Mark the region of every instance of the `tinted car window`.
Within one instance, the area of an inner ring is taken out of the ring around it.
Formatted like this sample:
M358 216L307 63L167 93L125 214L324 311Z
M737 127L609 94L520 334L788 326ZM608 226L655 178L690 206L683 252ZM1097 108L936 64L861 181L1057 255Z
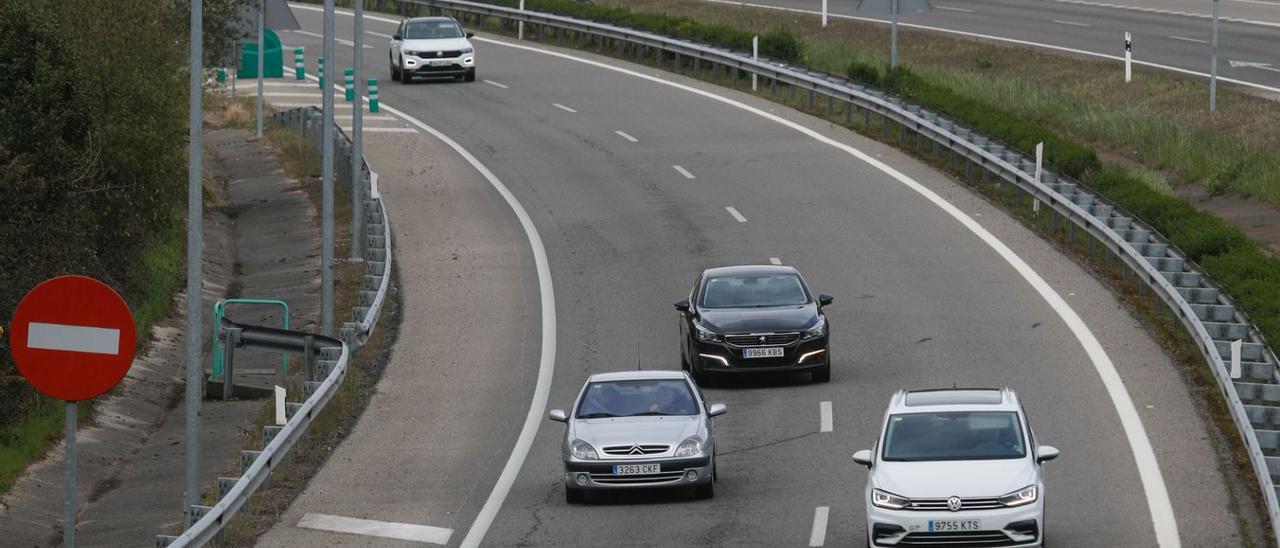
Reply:
M1026 451L1017 414L1012 412L938 412L899 414L890 417L885 440L883 459L889 461L989 460L996 459L1015 459L1025 457Z
M450 21L418 21L407 23L404 33L404 40L426 39L457 38L463 37L463 33L456 23Z
M701 297L701 306L705 308L743 308L800 305L809 302L809 298L798 276L791 274L760 274L758 275L737 275L709 277L704 285Z
M576 417L581 419L654 415L697 415L698 411L693 395L687 383L678 379L666 379L664 380L645 380L594 382L589 384L579 405Z

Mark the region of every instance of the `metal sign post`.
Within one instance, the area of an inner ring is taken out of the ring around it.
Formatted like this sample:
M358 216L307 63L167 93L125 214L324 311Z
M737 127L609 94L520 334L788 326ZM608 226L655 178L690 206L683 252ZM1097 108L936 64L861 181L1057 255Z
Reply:
M898 49L897 45L898 39L898 24L899 14L905 11L915 13L925 13L933 10L929 0L860 0L856 11L860 13L877 14L890 14L891 34L891 42L890 63L891 67L897 67Z
M65 408L66 412L64 442L65 447L64 500L64 513L63 546L67 548L73 548L75 543L77 503L76 498L76 448L77 402L67 402Z
M1211 113L1216 111L1217 64L1218 30L1218 12L1219 0L1213 0L1212 5L1212 21L1211 44L1210 90L1209 109Z
M828 0L821 0L821 24L823 28L826 28L828 24Z
M1130 32L1125 32L1124 42L1125 54L1125 82L1127 83L1131 82L1132 76L1132 72L1131 68L1132 62L1132 40Z
M755 62L759 60L759 36L757 35L752 38L752 58ZM753 71L751 75L753 92L758 90L758 79L757 74Z
M185 342L186 346L185 429L184 449L185 454L183 513L187 526L193 523L191 508L200 502L199 462L200 440L200 410L203 387L202 336L201 317L203 284L202 275L202 225L203 205L202 182L202 64L203 60L202 35L202 0L191 0L189 76L189 140L188 207L186 317Z
M334 251L333 247L334 231L334 145L334 93L333 86L327 83L322 86L322 188L322 270L321 313L322 333L326 336L331 336L333 331L333 267ZM331 61L331 65L336 66L332 61L335 57L334 0L324 0L324 34L323 57Z
M523 41L524 29L524 21L522 20L518 22L518 39ZM525 10L525 0L519 0L519 10L524 13Z
M264 96L264 2L259 2L257 16L257 90L256 113L256 137L260 139L263 135Z
M351 168L351 232L350 259L354 261L362 261L364 199L363 152L363 114L365 91L365 80L362 76L363 40L363 0L354 2L354 40L353 63L355 103L353 109L353 120Z
M898 24L899 0L892 0L892 6L891 10L892 14L891 41L891 68L896 68L897 64Z

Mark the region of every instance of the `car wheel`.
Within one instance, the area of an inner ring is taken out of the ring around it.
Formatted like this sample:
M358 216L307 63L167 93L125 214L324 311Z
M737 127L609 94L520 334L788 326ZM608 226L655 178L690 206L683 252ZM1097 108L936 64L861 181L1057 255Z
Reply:
M817 383L827 383L830 379L830 365L827 364L811 373L811 381Z
M687 372L691 371L691 369L688 362L684 357L685 356L681 356L681 368L682 370Z
M401 60L400 79L401 84L408 84L412 81L412 76L411 72L403 69L403 59Z
M696 498L705 500L714 498L714 481L704 484L694 486L694 494Z
M476 78L476 69L472 68L467 70L464 77L464 81L469 82L474 82Z
M401 75L393 59L389 61L391 77L392 81L401 81Z
M566 488L565 494L566 504L580 504L584 503L586 494L584 490L571 488Z

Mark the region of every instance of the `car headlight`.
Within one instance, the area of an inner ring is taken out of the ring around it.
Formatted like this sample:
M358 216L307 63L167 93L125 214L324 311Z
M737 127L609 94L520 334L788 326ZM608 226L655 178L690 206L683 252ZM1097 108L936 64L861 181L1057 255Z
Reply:
M827 335L827 323L824 316L819 316L818 321L814 326L806 330L803 335L803 339L807 340L821 337Z
M872 494L872 502L874 506L882 508L893 509L901 509L906 507L910 503L909 499L878 489L873 489Z
M699 454L703 451L703 439L696 435L686 439L679 444L676 449L674 455L676 457L687 457Z
M466 54L474 52L474 48L472 47L467 47L461 50L462 54Z
M698 340L703 341L720 341L722 336L706 328L695 322L694 325Z
M999 497L999 502L1005 506L1010 507L1015 507L1031 503L1036 501L1038 496L1038 490L1036 485L1032 485L1009 494Z
M596 460L599 458L593 447L589 444L579 439L574 439L570 445L570 452L573 457L582 460Z

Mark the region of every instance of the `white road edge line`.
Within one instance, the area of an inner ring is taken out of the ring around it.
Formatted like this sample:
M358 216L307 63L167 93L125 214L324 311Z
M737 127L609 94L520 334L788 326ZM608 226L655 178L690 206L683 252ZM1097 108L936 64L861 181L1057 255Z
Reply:
M934 8L939 10L959 12L968 13L975 13L975 10L971 9L943 6L935 5Z
M833 424L832 401L819 401L820 409L820 432L833 432Z
M546 249L534 223L520 202L492 171L461 145L443 133L408 114L382 102L381 108L432 135L450 147L476 169L504 199L518 219L529 243L535 262L539 285L541 320L541 349L538 374L529 409L517 440L493 488L460 546L462 548L478 548L508 495L529 453L546 409L555 366L557 335L554 291ZM306 75L309 80L318 81L316 75ZM335 84L334 89L342 89Z
M683 167L679 165L673 165L672 168L678 172L687 179L694 179L696 178L693 174Z
M452 529L412 524L380 521L314 513L306 513L296 525L303 528L329 531L409 541L414 541L442 545L447 545L453 533Z
M732 216L740 223L746 223L747 219L732 206L726 206L725 208L728 213Z
M770 257L769 260L771 264L781 266L782 262L779 258L775 257Z
M825 544L825 540L829 515L829 507L825 506L820 506L815 508L814 519L808 546L813 547L820 547Z
M1091 24L1076 22L1060 20L1051 20L1052 23L1071 26L1084 27L1092 27Z
M1168 38L1181 41L1191 42L1199 44L1205 44L1209 41L1198 39L1192 38L1173 35L1169 35Z
M560 109L570 113L577 113L578 111L562 104L558 103L553 103L553 106Z
M375 127L365 126L362 128L364 133L419 133L419 129L408 127ZM347 127L345 126L340 128L348 132L354 131L354 127Z
M487 79L483 79L484 82L497 87L504 89L509 89L509 86L500 83L492 80Z
M1164 9L1124 5L1120 4L1096 2L1087 0L1047 0L1053 2L1126 10L1205 19L1211 19L1212 15L1208 14ZM1280 23L1231 17L1219 17L1220 21L1247 24L1270 27L1280 27ZM1234 0L1251 3L1259 3L1246 0Z
M632 136L627 133L620 130L615 130L616 134L630 142L635 143L639 140Z
M1034 47L1124 62L1124 57L1030 41L1009 38L986 34L961 31L946 28L900 22L898 26L1014 44ZM821 15L816 11L765 5L733 0L701 0L710 3L750 7L813 15ZM1141 60L1132 60L1133 64L1155 68L1208 79L1210 74ZM1220 81L1276 93L1280 93L1280 88L1232 78L1226 78L1219 75L1218 80ZM888 20L831 13L828 17L882 24L889 24ZM1059 2L1093 5L1111 6L1071 0L1047 0ZM1235 22L1249 22L1274 27L1280 27L1280 23L1276 24L1246 21Z
M818 141L843 151L880 171L921 195L960 223L986 244L1027 281L1066 324L1086 352L1106 389L1122 425L1140 476L1158 545L1164 548L1176 548L1181 546L1172 505L1156 456L1136 408L1109 356L1084 321L1053 287L1003 242L968 215L934 191L889 165L856 148L828 137L798 123L716 93L600 62L564 53L487 38L477 37L477 41L543 54L613 71L688 92L743 110L797 131Z

